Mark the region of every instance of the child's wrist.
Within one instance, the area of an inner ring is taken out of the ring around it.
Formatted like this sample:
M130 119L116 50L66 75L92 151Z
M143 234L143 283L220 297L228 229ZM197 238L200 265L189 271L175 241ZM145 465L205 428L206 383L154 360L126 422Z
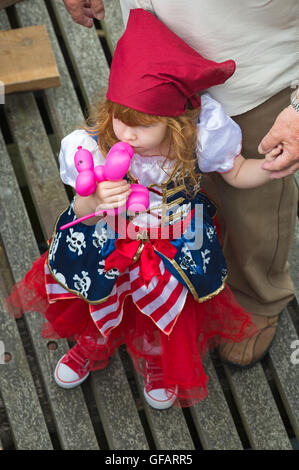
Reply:
M90 213L94 213L101 204L101 200L100 202L99 199L96 195L96 193L92 193L94 194L84 197L77 194L75 199L74 206L74 211L78 219Z

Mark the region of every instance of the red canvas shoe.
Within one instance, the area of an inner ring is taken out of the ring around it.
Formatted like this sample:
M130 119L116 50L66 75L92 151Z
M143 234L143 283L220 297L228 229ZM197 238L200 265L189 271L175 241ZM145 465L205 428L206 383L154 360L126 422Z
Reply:
M167 389L163 387L163 377L162 370L156 362L152 361L145 361L145 380L144 395L145 399L150 406L156 409L163 410L171 407L174 403L176 399L176 388L167 388Z
M58 361L54 374L54 378L57 384L61 387L66 389L70 389L75 387L79 385L88 377L89 373L89 361L78 344L77 344L72 348Z

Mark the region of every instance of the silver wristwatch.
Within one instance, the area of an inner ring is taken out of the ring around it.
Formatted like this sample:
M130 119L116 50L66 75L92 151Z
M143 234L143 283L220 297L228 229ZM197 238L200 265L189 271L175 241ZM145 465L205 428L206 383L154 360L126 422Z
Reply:
M298 114L299 112L299 99L297 97L297 93L298 89L296 89L291 95L291 104L294 109Z

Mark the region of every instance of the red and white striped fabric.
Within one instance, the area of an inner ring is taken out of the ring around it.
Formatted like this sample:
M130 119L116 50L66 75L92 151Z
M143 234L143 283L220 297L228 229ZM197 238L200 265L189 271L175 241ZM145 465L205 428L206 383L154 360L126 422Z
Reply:
M44 267L45 277L45 282L47 294L49 302L50 303L52 303L59 299L69 299L76 298L77 296L63 288L60 284L55 281L51 274L46 260Z
M111 330L120 324L123 314L123 304L127 295L131 295L134 302L142 314L148 315L165 334L170 334L177 319L184 306L188 290L165 268L164 262L160 261L159 267L161 275L160 280L156 275L152 280L147 287L139 275L139 267L138 262L131 266L123 273L119 275L108 299L102 303L89 305L90 312L93 320L97 327L104 336L107 336ZM70 293L54 280L49 271L47 264L45 264L46 286L48 297L50 302L61 299L74 298L77 296Z

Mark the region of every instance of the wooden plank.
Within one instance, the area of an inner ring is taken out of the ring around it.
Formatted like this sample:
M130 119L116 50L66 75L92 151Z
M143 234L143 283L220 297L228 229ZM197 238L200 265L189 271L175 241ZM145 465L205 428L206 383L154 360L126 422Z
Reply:
M60 86L60 81L59 74L45 25L38 26L21 28L4 31L0 31L0 60L1 66L0 79L5 84L5 94L23 91L28 91L56 87Z
M49 239L52 236L54 223L58 215L70 204L62 182L60 178L58 168L34 98L30 92L25 94L7 96L5 109L12 135L18 148L23 169L23 172L27 179L30 191L41 225L45 239Z
M53 370L58 358L68 350L66 341L61 340L56 351L52 351L47 348L47 341L42 338L40 328L43 322L42 316L34 312L27 312L25 319L29 331L36 356L42 375L49 402L57 427L57 432L60 439L62 448L69 449L98 449L97 441L81 389L71 390L66 391L58 388L53 377ZM14 279L17 283L22 278L30 267L32 262L39 254L35 240L22 198L2 139L1 144L0 167L0 187L5 189L0 192L1 216L0 232Z
M207 450L242 450L243 447L227 403L220 383L218 379L210 356L206 355L204 362L204 367L209 378L208 387L208 395L205 400L191 408L191 413L203 448Z
M5 312L1 300L0 307L0 338L4 343L6 351L11 352L12 360L8 362L0 367L0 380L1 394L3 398L9 419L17 448L22 449L51 449L52 445L40 406L28 364L26 360L21 340L14 320ZM3 138L0 131L0 165L1 169L0 180L1 193L0 198L1 236L2 231L6 224L7 208L13 198L14 189L10 184L12 173L10 165L6 166L5 163L8 159ZM22 206L15 209L22 210Z
M92 386L97 404L109 446L110 449L117 450L145 450L149 449L147 441L126 376L120 359L118 351L110 360L107 368L100 371L93 372L91 379Z
M254 450L291 450L292 448L268 383L265 377L261 364L259 363L248 369L239 369L225 365L225 371L237 406L250 443Z
M113 55L117 42L125 30L119 0L111 0L105 3L105 16L104 20L101 20L101 24L111 53Z
M299 350L299 342L297 333L286 308L280 316L279 323L274 341L269 354L273 375L285 408L294 431L297 438L299 441L299 373L298 354L291 354L295 353L295 349Z
M3 364L1 357L0 374L0 385L1 393L12 432L15 445L18 450L50 450L53 448L31 374L29 367L15 321L7 315L3 307L2 301L0 298L0 337L5 346L5 350L9 352L11 356L11 360Z
M155 443L156 448L159 450L194 450L194 444L191 436L183 413L181 409L173 407L162 411L153 409L152 407L148 405L144 398L144 380L135 370L134 373L140 396L141 396L147 420L150 426L151 433Z
M95 28L90 29L77 24L73 20L62 3L52 0L51 4L61 31L73 68L86 104L89 106L99 94L103 93L103 90L108 87L109 67L104 52L102 48Z
M45 105L49 112L49 116L57 141L57 146L60 146L60 142L63 137L74 130L84 120L82 110L72 82L72 79L66 65L51 21L46 7L44 1L36 0L23 1L15 5L16 15L20 25L23 27L41 24L45 24L50 38L60 76L61 86L57 88L44 90L44 97Z

